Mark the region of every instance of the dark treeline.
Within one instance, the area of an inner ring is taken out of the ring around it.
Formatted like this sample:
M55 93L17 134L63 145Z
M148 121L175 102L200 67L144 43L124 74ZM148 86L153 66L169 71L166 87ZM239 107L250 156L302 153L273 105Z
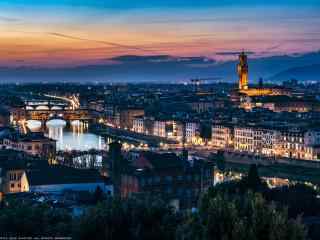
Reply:
M270 189L265 184L258 176L256 167L252 167L248 175L241 180L228 182L213 187L200 199L197 210L189 211L176 211L165 202L154 197L134 198L126 200L114 199L103 199L101 193L96 195L97 204L88 208L81 216L74 216L65 210L51 207L47 205L32 205L26 202L17 201L5 203L0 211L0 231L2 236L28 236L71 237L75 239L93 240L97 239L124 239L155 240L160 239L195 240L231 240L252 239L267 240L271 239L280 240L286 239L291 240L318 239L319 236L315 226L308 234L308 228L302 222L302 218L308 216L319 216L319 200L316 193L311 187L300 185Z

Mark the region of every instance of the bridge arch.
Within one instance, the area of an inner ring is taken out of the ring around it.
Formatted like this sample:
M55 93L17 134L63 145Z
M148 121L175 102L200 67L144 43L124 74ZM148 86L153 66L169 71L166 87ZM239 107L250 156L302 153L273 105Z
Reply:
M38 106L37 105L36 110L50 110L48 106L42 105Z
M81 125L81 121L79 120L72 120L71 123L72 126L80 126Z
M63 108L59 106L53 106L52 105L51 110L63 110Z
M28 120L27 123L27 127L31 130L37 130L41 128L42 124L42 123L41 121L33 120Z
M49 120L46 122L46 126L51 127L65 127L67 123L65 120L61 119L56 118L58 119L53 119Z

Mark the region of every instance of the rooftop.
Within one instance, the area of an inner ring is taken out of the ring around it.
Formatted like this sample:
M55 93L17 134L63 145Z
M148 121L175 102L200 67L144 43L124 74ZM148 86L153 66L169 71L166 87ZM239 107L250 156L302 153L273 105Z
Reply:
M31 170L27 172L27 176L30 185L45 185L68 184L91 183L100 183L105 182L97 170L85 169L78 169L62 166L50 166L50 167Z

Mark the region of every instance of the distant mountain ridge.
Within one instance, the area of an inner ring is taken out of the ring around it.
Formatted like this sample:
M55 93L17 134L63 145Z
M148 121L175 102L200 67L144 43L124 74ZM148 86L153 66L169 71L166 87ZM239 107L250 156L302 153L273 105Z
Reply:
M192 78L220 77L222 81L233 82L237 81L237 76L236 69L237 61L220 62L204 57L175 57L166 55L152 56L144 56L126 55L104 60L105 64L58 68L52 68L20 67L16 68L0 67L0 83L17 82L38 82L42 81L55 82L92 82L96 81L105 82L178 82L187 81ZM268 80L279 81L288 80L292 78L304 80L320 80L317 76L319 76L320 56L320 51L299 55L291 55L276 56L253 59L249 59L249 77L251 83L257 82L260 77Z
M300 81L319 81L320 83L320 64L315 64L313 65L306 66L291 68L289 69L281 72L277 74L270 78L270 80L275 81L287 80L292 79L294 78L299 80Z

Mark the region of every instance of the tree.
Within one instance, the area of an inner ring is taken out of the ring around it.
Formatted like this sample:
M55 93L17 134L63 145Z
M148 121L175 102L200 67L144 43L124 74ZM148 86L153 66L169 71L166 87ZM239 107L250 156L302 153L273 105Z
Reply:
M121 151L122 146L120 143L116 142L111 142L113 143L109 144L109 150L108 154L111 161L112 171L111 175L113 183L114 183L114 193L116 197L120 196L121 175L123 173L125 162L125 161L123 158Z
M89 210L85 215L81 217L79 222L75 229L75 239L89 239L93 240L97 239L105 239L109 240L116 239L150 240L175 239L176 227L179 223L179 216L175 211L164 202L153 198L153 199L140 200L136 199L124 200L112 200L101 203Z
M252 239L267 240L276 239L280 240L284 239L297 240L301 240L306 239L306 228L301 224L300 219L289 219L287 213L286 209L276 207L276 205L266 202L263 198L261 194L249 192L243 195L238 195L218 194L214 197L205 197L204 206L200 208L199 213L196 213L184 222L180 230L181 236L177 239L190 240L196 235L203 236L201 240L239 240ZM181 231L181 229L189 229L186 231ZM202 219L196 221L193 219ZM197 232L201 229L201 233Z
M71 236L72 230L72 217L67 211L59 209L54 209L44 204L34 206L29 202L12 201L0 211L0 233L4 235L12 236L12 237L16 236L39 237L39 236L56 237L66 237Z
M224 172L226 167L226 164L224 155L223 151L218 151L216 157L216 164L218 169L222 172Z
M103 201L105 199L104 194L101 188L98 186L95 191L93 195L94 203L96 203L96 204Z
M320 199L318 198L318 194L316 190L312 187L304 184L296 184L292 185L286 186L266 190L264 193L265 198L269 201L274 201L278 203L283 206L288 206L288 213L290 217L296 217L299 215L303 214L304 217L309 217L320 216Z
M204 123L200 125L200 137L207 140L210 139L211 139L211 138L212 133L211 124Z
M198 213L190 213L192 214L186 216L183 223L178 226L176 234L176 239L179 240L203 240L205 239L205 235L206 229L200 216Z
M258 173L258 169L256 164L251 164L250 167L248 174L243 180L247 188L253 191L258 192L256 191L261 191L265 186L262 181Z
M278 192L271 190L266 193L255 192L248 190L247 179L222 183L212 188L202 196L197 211L187 212L177 212L166 202L155 197L145 197L133 198L125 200L108 198L89 208L81 215L77 217L72 217L71 213L43 204L32 202L14 201L4 205L0 212L0 232L12 236L21 236L36 237L41 236L70 237L74 239L97 240L102 239L111 240L116 239L149 240L160 240L164 239L173 240L244 240L248 239L257 240L306 240L306 227L302 224L299 216L289 216L288 211L292 206L297 207L290 200L295 196L304 193L313 199L317 197L317 192L310 188L303 185L290 186ZM318 233L315 225L309 232L309 236L318 239ZM251 174L248 174L248 178L257 179L254 168ZM101 196L101 191L97 188L95 195L98 200ZM298 206L303 206L306 202L300 202ZM320 203L307 201L305 204ZM282 197L288 193L288 199ZM264 193L268 198L263 198ZM288 204L288 208L284 206Z

